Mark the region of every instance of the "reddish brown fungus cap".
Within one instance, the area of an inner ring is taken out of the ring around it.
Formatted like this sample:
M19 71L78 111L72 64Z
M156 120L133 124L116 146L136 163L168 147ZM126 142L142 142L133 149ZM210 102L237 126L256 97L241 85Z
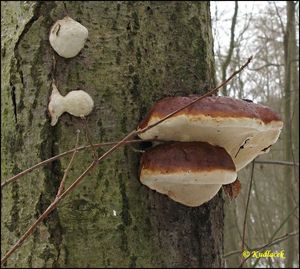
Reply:
M228 97L211 96L202 99L185 109L177 113L170 118L145 132L138 134L143 139L154 139L178 141L202 141L225 148L232 158L238 171L250 162L258 155L266 152L277 140L281 131L283 124L278 115L268 107L254 103ZM138 127L139 131L163 118L172 112L186 105L197 98L195 95L190 97L170 97L162 99L155 104L145 118Z
M236 171L235 166L229 154L222 148L217 146L213 146L207 143L199 142L172 142L153 147L145 152L141 158L140 181L150 188L159 192L167 195L172 199L183 204L190 206L198 206L211 199L218 191L223 184L227 184L233 182L236 178Z

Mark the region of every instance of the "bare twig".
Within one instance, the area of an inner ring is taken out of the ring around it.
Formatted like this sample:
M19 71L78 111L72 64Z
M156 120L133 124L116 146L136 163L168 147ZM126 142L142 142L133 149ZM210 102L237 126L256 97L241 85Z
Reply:
M266 248L280 243L290 238L299 234L299 231L293 231L295 232L288 233L282 236L275 239L267 244L260 247L256 249L251 250L253 251L259 251ZM250 258L251 258L252 255L249 256L243 260L239 267L240 268L242 268L243 264Z
M33 166L6 180L2 183L1 184L1 188L15 181L19 178L31 172L36 169L64 156L71 154L75 151L80 151L88 149L92 146L91 145L87 145L85 146L81 146L76 149L76 148L66 151L60 154L56 155ZM114 145L118 143L119 142L105 142L103 143L94 144L92 145L96 148L101 147ZM154 141L152 140L146 140L136 139L134 140L130 140L125 142L125 144L136 143L138 143L146 141Z
M31 235L40 222L41 222L52 212L55 207L57 199L55 199L51 204L44 212L30 227L22 236L16 243L4 256L1 260L1 265L3 265L14 251L20 247L26 239L27 238Z
M91 138L91 134L89 129L86 117L82 117L83 120L85 124L86 134L87 140L91 147L93 153L94 159L95 160L99 159L98 158L98 155L96 150L94 146L93 145Z
M295 166L299 166L299 163L297 162L280 161L278 161L280 160L257 160L256 159L255 164L259 163L262 164L275 164L280 165Z
M284 24L281 17L280 13L276 4L276 1L273 1L273 2L277 16L279 20L283 36L285 33L285 29Z
M135 135L136 131L133 131L130 133L125 137L106 152L98 159L93 161L83 173L69 186L67 190L66 190L58 196L56 198L43 213L29 228L16 243L4 256L1 260L1 264L5 263L8 258L10 257L13 252L17 250L32 233L41 221L42 221L56 208L58 203L69 193L73 190L90 171L96 167L97 163L104 159L111 153L126 142L126 140L131 138Z
M142 129L138 131L134 130L125 136L125 137L112 147L96 160L94 160L78 178L62 193L54 200L44 212L29 228L16 243L4 256L1 260L1 264L5 263L10 256L17 250L32 233L39 223L43 220L56 208L58 203L67 195L74 190L77 185L83 180L86 175L96 167L96 165L109 156L113 152L118 148L125 144L129 140L138 134L150 129L169 118L178 112L184 109L203 98L215 92L220 88L231 80L234 76L240 72L251 62L252 56L248 60L246 64L243 65L240 69L236 71L225 81L222 84L208 92L208 93L203 95L181 108L169 114L157 122Z
M259 251L265 249L265 248L273 246L278 244L290 238L291 237L295 236L299 234L299 231L294 231L296 232L288 233L286 234L270 241L269 243L257 247L246 249L251 252L252 251ZM224 255L223 258L227 258L233 255L240 254L242 254L243 253L239 250L234 250L236 251L232 251Z
M64 9L65 15L65 16L69 16L69 12L66 4L64 0L63 2Z
M186 105L172 112L163 118L152 124L151 124L144 128L137 131L137 134L142 133L152 128L181 111L195 103L202 99L211 95L215 93L221 88L225 85L235 76L239 73L251 62L252 58L252 57L253 56L249 57L247 61L240 69L236 71L227 79L220 84L220 85L204 94L192 101Z
M1 260L1 265L5 262L12 253L21 246L26 239L32 234L37 226L56 208L56 204L59 199L64 188L64 183L70 168L73 162L75 156L77 152L76 147L77 149L79 138L79 130L77 130L77 133L75 150L65 171L59 187L57 193L57 194L54 200L43 213L28 229L16 243L5 255Z
M56 198L60 196L64 189L64 186L65 180L72 164L75 156L77 152L77 150L76 149L73 153L69 163L66 169L65 170L64 174L59 187L57 193ZM79 138L80 131L78 130L77 130L77 134L76 141L75 150L78 146Z
M283 66L283 64L269 63L267 63L259 67L249 69L249 70L254 71L259 71L264 68L272 66L279 67Z
M252 163L251 174L251 178L250 180L248 193L246 205L244 220L243 226L243 230L242 243L241 250L243 253L244 248L245 240L246 227L247 215L250 199L251 190L253 181L254 174L254 170L255 160L253 160Z
M97 163L104 159L111 153L116 150L116 149L122 145L123 145L126 140L132 138L134 134L135 136L135 130L130 133L125 137L106 152L98 159L93 161L83 173L69 186L67 190L66 190L58 196L55 199L43 213L29 228L16 243L4 256L1 260L1 265L6 262L13 252L17 250L24 242L33 232L40 222L44 220L57 206L58 203L69 193L73 190L90 171L96 167Z

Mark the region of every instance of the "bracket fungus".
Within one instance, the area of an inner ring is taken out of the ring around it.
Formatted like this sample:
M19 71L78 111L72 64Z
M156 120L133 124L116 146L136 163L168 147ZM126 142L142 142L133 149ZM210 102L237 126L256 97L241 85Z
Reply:
M60 20L56 21L51 28L49 38L50 43L53 49L61 56L65 58L71 58L76 56L80 52L84 45L88 37L88 29L78 22L74 20L71 17L67 16Z
M153 139L177 141L201 141L222 147L229 153L233 160L238 171L244 167L260 154L266 153L269 149L277 140L283 127L283 123L277 114L268 107L258 104L228 97L213 96L202 99L152 128L138 135L143 139ZM138 131L156 122L166 116L173 111L180 108L194 100L198 96L192 96L188 97L171 97L165 98L157 102L152 108L146 117L138 127Z
M168 195L172 199L188 206L199 206L214 197L223 184L228 184L235 181L237 175L234 163L228 153L222 148L217 146L213 146L208 143L202 142L172 142L158 145L147 150L142 156L140 170L140 182L157 192Z
M94 104L93 100L89 94L82 90L78 90L69 92L66 96L62 96L54 83L52 83L52 93L50 97L50 101L48 105L48 109L51 117L51 125L54 126L57 122L59 117L65 112L77 117L82 117L86 116L91 113L93 108Z

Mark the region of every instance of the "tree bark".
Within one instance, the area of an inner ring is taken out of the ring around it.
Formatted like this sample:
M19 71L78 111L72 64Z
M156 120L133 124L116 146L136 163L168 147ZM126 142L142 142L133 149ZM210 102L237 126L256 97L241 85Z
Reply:
M93 142L116 141L135 128L154 102L165 96L200 94L212 86L214 79L214 66L209 2L64 2L27 2L1 2L2 32L2 88L1 92L2 138L2 179L7 178L41 161L75 146L77 128L81 130L80 144L87 144L84 125L81 119L64 114L55 127L51 127L47 108L53 76L62 94L79 89L87 91L94 98L95 108L87 119ZM222 267L223 235L223 201L220 194L209 202L197 208L190 208L179 204L143 186L138 179L139 154L127 146L114 153L83 181L79 187L59 205L28 240L6 263L6 267ZM1 253L2 257L29 226L44 210L54 198L65 168L70 158L63 158L22 178L2 190ZM78 56L70 59L64 59L55 54L48 41L49 28L55 21L64 17L66 10L70 16L89 29L89 37L85 46ZM91 151L78 152L66 182L67 187L87 167L94 157ZM53 69L53 55L56 59L56 70ZM104 149L99 149L98 154L104 153Z

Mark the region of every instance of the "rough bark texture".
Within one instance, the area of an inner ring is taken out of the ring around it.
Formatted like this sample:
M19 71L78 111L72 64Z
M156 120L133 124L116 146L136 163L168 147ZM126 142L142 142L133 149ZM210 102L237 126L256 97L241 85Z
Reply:
M52 68L54 53L48 42L49 29L54 22L64 16L64 2L27 2L1 2L2 32L2 86L1 90L2 138L2 180L44 159L74 147L76 129L82 130L79 144L87 144L82 121L67 114L63 115L55 127L51 127L47 109L48 99L51 92L51 78L55 77L58 87L64 96L70 90L82 89L88 92L95 101L94 112L87 118L94 142L117 140L136 127L153 103L164 96L185 95L204 92L214 82L213 52L209 4L202 2L65 2L70 16L88 28L89 38L84 48L76 58L64 59L56 55L56 73ZM138 167L140 155L127 146L116 152L85 179L75 192L68 196L31 237L9 260L6 265L10 267L220 267L223 241L223 202L220 194L207 204L197 208L185 207L141 185L138 180ZM69 159L64 158L30 174L2 190L1 252L2 256L53 199ZM92 160L92 152L86 151L78 154L67 180L67 185L77 177ZM98 149L100 155L105 149Z

